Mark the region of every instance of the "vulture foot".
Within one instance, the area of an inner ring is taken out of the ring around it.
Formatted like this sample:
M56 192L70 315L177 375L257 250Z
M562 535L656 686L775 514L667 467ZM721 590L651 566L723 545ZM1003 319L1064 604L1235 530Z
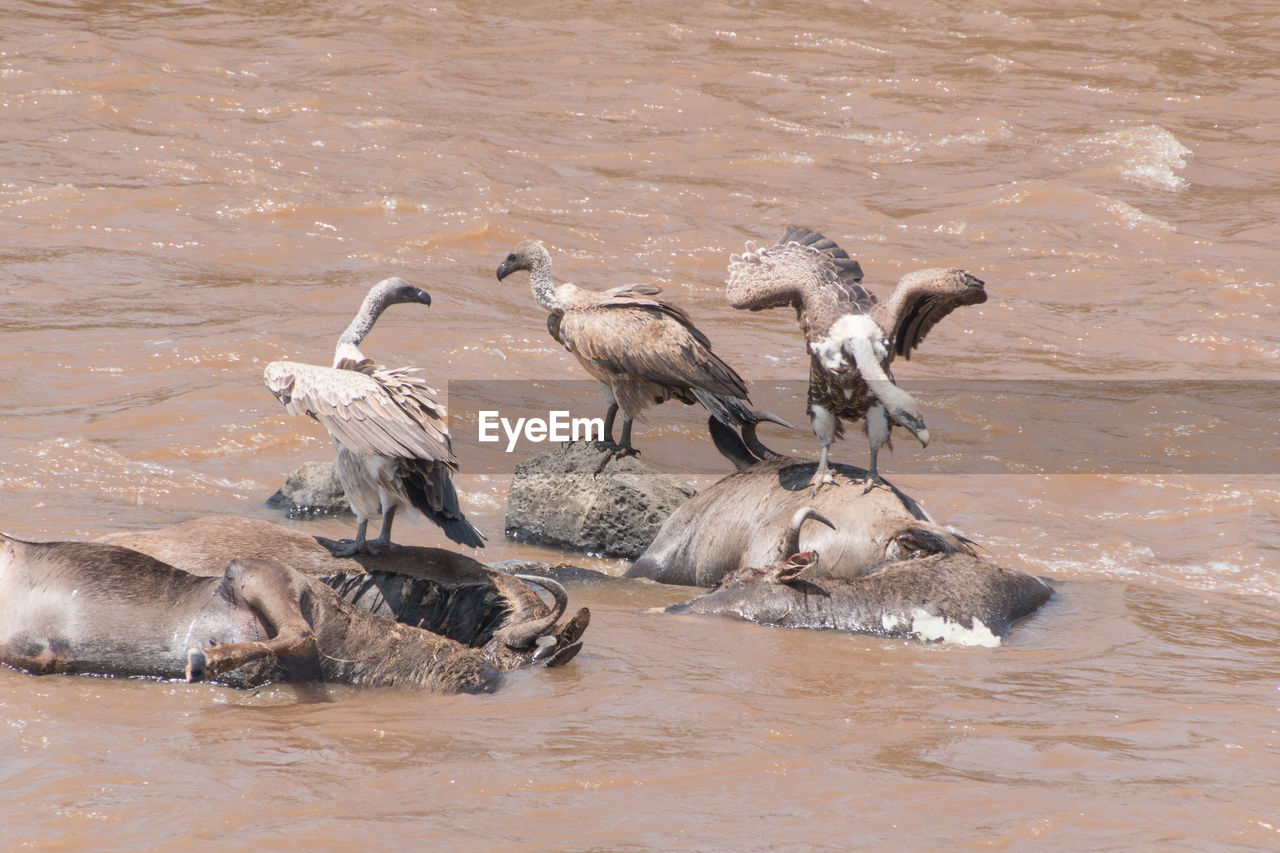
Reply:
M837 485L837 481L829 469L821 468L815 472L811 482L810 497L816 496L823 486L832 486Z
M640 451L632 447L619 445L610 445L605 447L602 459L595 471L593 475L597 476L602 473L609 463L615 460L627 456L640 456Z
M864 484L861 494L865 495L878 485L886 488L891 488L881 476L874 472L869 472Z
M368 543L350 539L345 539L336 541L320 537L316 537L318 543L327 548L333 557L351 557L359 553L368 553L367 547Z

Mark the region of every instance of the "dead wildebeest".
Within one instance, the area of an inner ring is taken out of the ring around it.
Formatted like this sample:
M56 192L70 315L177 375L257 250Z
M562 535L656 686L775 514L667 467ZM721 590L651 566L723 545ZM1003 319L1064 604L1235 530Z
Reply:
M833 527L806 526L800 549L821 552L824 575L835 577L855 577L887 561L934 554L974 554L970 542L933 521L913 499L887 484L864 492L857 489L823 489L811 496L809 485L816 463L789 459L756 459L735 435L710 423L717 448L740 469L713 484L674 510L646 549L625 574L671 584L711 586L735 570L767 566L778 541L778 533L798 511L808 506L830 520ZM858 483L865 481L865 470L837 464L830 467L837 474Z
M554 594L556 607L533 614L518 604L484 647L476 649L420 628L396 622L352 605L323 583L275 560L232 558L220 575L194 575L134 550L111 544L71 542L31 543L0 536L0 661L34 673L91 673L217 681L231 686L248 687L275 681L318 681L376 686L410 686L448 692L493 690L502 671L536 659L559 663L573 656L586 623L582 616L556 627L567 600L561 587L535 578Z
M485 565L468 556L440 548L395 545L378 554L359 554L351 558L337 558L316 538L298 530L262 520L235 516L208 516L156 530L108 534L97 541L125 546L195 575L221 575L229 560L237 557L276 560L335 589L346 600L380 616L425 629L475 648L489 648L492 638L503 626L545 615L548 609L533 589L517 577ZM590 614L583 607L574 617L584 630Z
M712 429L718 449L740 468L677 508L626 575L676 584L718 587L670 610L674 612L725 613L767 625L835 629L894 636L940 637L972 629L960 639L982 639L984 628L992 637L1004 635L1013 623L1035 611L1053 593L1047 583L1033 576L999 567L977 554L972 542L935 523L913 499L887 484L869 490L823 489L812 495L809 486L815 462L756 459L733 435ZM833 470L857 483L865 480L865 471L835 464ZM803 525L807 517L826 525Z
M795 512L762 566L738 568L723 578L716 587L689 601L666 608L668 612L730 615L758 623L780 627L836 629L883 636L949 640L970 644L995 644L1016 621L1030 614L1051 596L1051 588L1038 578L996 566L968 552L941 553L886 561L857 576L832 577L827 573L820 552L800 550L800 529L808 517L831 526L831 521L807 506Z

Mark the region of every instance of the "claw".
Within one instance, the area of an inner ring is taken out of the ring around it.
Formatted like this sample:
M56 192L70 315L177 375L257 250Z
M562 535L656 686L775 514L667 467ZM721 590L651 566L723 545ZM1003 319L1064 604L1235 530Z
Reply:
M351 557L358 553L362 552L361 544L357 540L345 539L336 541L319 537L317 537L317 541L329 550L332 556L337 557Z

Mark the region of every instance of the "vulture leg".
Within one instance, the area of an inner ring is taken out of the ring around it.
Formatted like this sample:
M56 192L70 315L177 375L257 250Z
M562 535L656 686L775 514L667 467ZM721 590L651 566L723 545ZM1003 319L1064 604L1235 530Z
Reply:
M891 425L888 418L886 410L883 405L877 405L869 409L866 416L867 431L870 447L870 461L863 492L865 494L876 485L886 485L884 480L879 476L877 468L877 459L880 448L889 442Z
M631 442L631 435L633 420L624 414L621 438L619 445L620 455L639 455L639 451L634 449Z
M621 442L606 450L600 463L594 473L597 477L611 461L629 455L639 455L639 451L634 448L631 443L631 432L633 421L624 412ZM606 430L611 436L611 430L607 430L611 423L606 420ZM616 412L616 404L610 407L610 412Z
M600 445L610 447L615 446L613 439L613 429L617 413L619 409L619 404L615 401L610 404L606 412L603 428L603 438Z
M361 518L359 522L356 539L335 541L317 537L317 541L329 549L332 555L336 557L350 557L366 551L366 537L368 522L368 518Z
M383 509L383 521L378 538L365 543L365 552L376 555L384 552L392 545L390 537L393 520L397 510L397 505L393 504Z
M819 489L825 485L834 485L836 481L830 471L828 462L829 450L835 436L837 421L835 415L819 405L811 404L810 409L811 420L813 431L820 441L821 451L818 465L810 482L811 490L811 497L816 495Z

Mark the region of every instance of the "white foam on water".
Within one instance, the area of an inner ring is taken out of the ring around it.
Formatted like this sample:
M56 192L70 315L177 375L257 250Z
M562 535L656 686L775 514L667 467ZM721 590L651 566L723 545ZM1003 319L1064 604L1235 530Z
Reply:
M1186 158L1193 153L1170 132L1155 124L1118 130L1087 138L1084 142L1086 148L1099 152L1104 159L1115 160L1121 176L1131 181L1159 189L1175 191L1188 187L1188 181L1176 173L1186 167Z

